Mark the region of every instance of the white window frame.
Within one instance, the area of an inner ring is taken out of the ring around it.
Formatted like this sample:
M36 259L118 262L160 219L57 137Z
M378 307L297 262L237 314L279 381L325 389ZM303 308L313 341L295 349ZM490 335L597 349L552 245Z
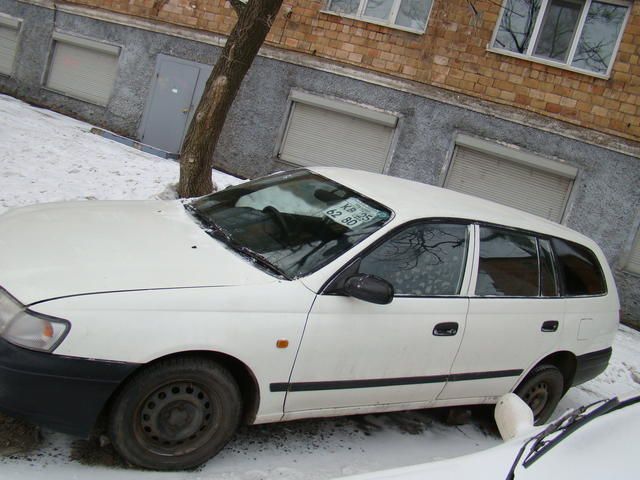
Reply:
M325 8L320 11L323 13L348 18L354 19L399 30L420 34L425 34L430 18L431 13L433 9L433 5L436 0L432 0L424 27L421 29L415 29L395 24L402 0L395 0L390 12L389 20L387 21L374 17L369 17L364 15L368 1L370 0L359 0L359 6L357 12L354 14L343 13L330 10L330 6L333 0L327 0L325 4Z
M610 78L612 69L622 40L633 5L632 2L625 0L598 0L604 3L628 7L611 57L611 61L605 74L586 69L576 67L571 65L573 61L586 19L593 0L583 0L584 3L566 62L561 62L534 55L534 50L539 40L539 36L542 25L550 0L541 0L541 4L528 47L527 52L523 54L500 48L495 46L495 41L499 32L506 6L508 0L504 0L501 9L490 43L487 46L487 50L496 53L503 55L526 59L538 63L540 63L596 77L606 79Z

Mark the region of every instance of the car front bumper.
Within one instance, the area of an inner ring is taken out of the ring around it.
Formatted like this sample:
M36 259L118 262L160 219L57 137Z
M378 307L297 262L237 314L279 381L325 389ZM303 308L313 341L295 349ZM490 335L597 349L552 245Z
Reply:
M121 382L137 368L137 364L68 357L19 348L0 338L0 411L58 431L78 436L87 437L93 428L98 416L109 398Z

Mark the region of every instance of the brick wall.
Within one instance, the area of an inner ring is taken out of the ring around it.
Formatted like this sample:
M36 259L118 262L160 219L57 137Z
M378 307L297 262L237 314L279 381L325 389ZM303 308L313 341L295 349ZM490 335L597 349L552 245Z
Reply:
M604 79L487 51L499 14L501 0L476 0L472 2L478 14L474 13L466 0L435 0L426 31L422 35L320 12L326 2L317 0L285 0L278 19L266 41L272 45L350 64L533 111L589 128L640 141L640 1L635 0L610 77ZM224 34L228 34L235 23L235 13L226 0L71 0L71 2Z

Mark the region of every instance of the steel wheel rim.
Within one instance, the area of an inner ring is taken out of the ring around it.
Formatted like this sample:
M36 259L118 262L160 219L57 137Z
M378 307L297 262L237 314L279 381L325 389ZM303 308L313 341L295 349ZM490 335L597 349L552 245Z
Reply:
M524 396L524 400L533 412L535 418L537 419L546 406L550 396L549 385L545 382L538 382L527 391Z
M199 384L186 381L174 381L157 388L140 403L136 411L135 426L135 432L138 439L145 448L159 455L172 456L188 454L206 444L214 434L217 423L216 414L218 410L214 404L215 398Z

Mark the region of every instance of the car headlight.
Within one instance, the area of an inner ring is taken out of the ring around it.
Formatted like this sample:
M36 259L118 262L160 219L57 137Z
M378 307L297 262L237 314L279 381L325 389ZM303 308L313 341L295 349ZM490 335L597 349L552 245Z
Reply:
M64 338L70 329L69 321L37 313L29 310L0 287L0 336L9 342L18 346L40 351L52 352Z

